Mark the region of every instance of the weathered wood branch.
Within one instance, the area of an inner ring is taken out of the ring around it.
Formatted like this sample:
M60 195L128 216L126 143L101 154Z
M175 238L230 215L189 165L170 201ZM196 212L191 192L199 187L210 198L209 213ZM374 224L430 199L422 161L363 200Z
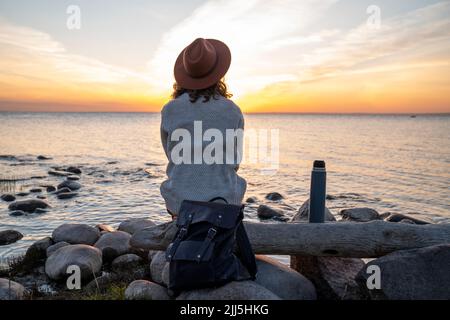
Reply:
M308 223L260 223L244 222L255 253L260 254L301 255L324 256L358 257L362 258L377 257L399 250L418 248L439 244L450 243L450 224L440 224L418 225L388 222L384 221L373 221L365 223L345 222L320 223L318 224ZM140 248L156 250L165 250L171 241L176 231L176 227L173 222L167 223L144 229L134 234L131 239L131 245Z

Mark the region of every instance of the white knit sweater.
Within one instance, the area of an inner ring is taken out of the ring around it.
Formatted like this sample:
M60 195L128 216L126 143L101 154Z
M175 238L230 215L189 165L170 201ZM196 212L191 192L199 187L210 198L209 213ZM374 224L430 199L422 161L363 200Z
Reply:
M181 203L185 199L189 200L206 201L219 196L224 198L231 204L241 204L246 190L246 181L237 174L239 163L225 164L225 160L220 164L206 164L202 156L201 164L194 164L194 155L191 163L176 164L171 153L173 149L180 141L172 141L172 134L174 130L182 128L187 130L192 138L191 142L191 156L194 152L195 138L203 149L212 142L199 140L194 137L194 121L202 121L202 134L209 129L218 129L225 138L227 129L243 129L244 123L242 112L236 104L227 98L220 97L216 100L211 98L208 102L203 102L203 98L199 98L195 103L190 103L188 94L184 94L179 97L168 102L161 111L161 137L162 145L169 161L166 172L168 178L161 184L160 191L166 203L167 209L174 214L178 214ZM238 152L242 154L242 149L233 151L235 158ZM223 150L224 160L227 150Z

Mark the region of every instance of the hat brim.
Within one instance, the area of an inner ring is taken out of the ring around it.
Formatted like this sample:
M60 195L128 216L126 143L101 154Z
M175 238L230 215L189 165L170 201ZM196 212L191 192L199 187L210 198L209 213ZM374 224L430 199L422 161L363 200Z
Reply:
M231 54L230 50L226 44L218 40L212 39L207 39L215 48L217 55L217 60L213 70L204 77L196 78L191 77L186 71L183 64L183 56L185 49L180 53L176 60L174 68L174 76L176 81L179 86L185 89L194 90L204 89L213 85L223 78L230 66L231 62Z

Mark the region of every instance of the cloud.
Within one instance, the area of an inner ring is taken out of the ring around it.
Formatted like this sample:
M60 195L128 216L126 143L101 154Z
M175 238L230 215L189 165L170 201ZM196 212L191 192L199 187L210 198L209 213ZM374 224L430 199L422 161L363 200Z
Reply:
M238 96L256 92L270 85L285 82L295 84L314 81L354 72L364 72L364 69L373 70L375 61L392 57L386 61L382 61L378 67L382 68L383 63L402 63L402 54L406 54L408 50L414 50L414 56L420 56L423 52L423 47L439 45L438 41L449 41L450 23L448 17L450 2L444 2L422 8L387 19L382 19L380 29L374 30L365 23L347 30L327 29L308 34L306 30L313 22L318 26L323 19L331 19L332 10L327 10L338 1L266 1L210 0L166 33L153 57L148 64L150 71L159 81L159 87L167 86L173 81L172 68L177 55L190 41L198 37L208 37L221 39L228 44L231 49L233 57L232 65L227 76L233 92L238 92ZM364 11L361 17L368 17Z
M314 38L308 37L302 38L295 34L316 19L336 1L332 0L315 1L311 0L251 0L247 1L233 0L220 0L208 2L201 6L188 17L163 35L161 43L148 65L151 74L161 81L154 84L163 88L169 86L173 81L173 64L180 51L190 42L198 37L219 39L227 43L232 52L232 64L228 76L234 92L239 91L243 93L260 89L268 84L282 80L294 80L295 76L288 67L280 67L290 61L285 61L283 56L272 56L271 52L276 48L287 45L283 41L294 42L298 44L303 41L317 41L320 36Z

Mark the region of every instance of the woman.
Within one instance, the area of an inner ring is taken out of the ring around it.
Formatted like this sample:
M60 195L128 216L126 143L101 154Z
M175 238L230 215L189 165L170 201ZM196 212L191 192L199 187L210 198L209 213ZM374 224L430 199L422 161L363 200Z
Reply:
M238 106L229 99L231 96L223 79L230 65L231 55L229 48L219 40L198 38L187 47L179 54L174 67L175 82L171 101L164 106L161 112L161 135L162 145L169 161L167 168L167 179L161 185L160 190L165 202L168 211L173 217L177 216L182 200L208 201L217 197L222 197L230 204L241 204L246 188L246 181L237 175L241 153L242 141L236 141L232 150L226 149L227 144L223 140L223 161L212 162L203 156L205 149L212 141L204 141L203 132L211 132L220 133L225 138L229 129L243 132L244 122L242 113ZM189 133L189 150L180 148L179 143L185 143L185 133ZM234 161L230 163L229 159L230 153ZM199 136L198 130L200 126L202 131ZM202 159L197 159L200 153ZM212 137L208 139L216 142Z

